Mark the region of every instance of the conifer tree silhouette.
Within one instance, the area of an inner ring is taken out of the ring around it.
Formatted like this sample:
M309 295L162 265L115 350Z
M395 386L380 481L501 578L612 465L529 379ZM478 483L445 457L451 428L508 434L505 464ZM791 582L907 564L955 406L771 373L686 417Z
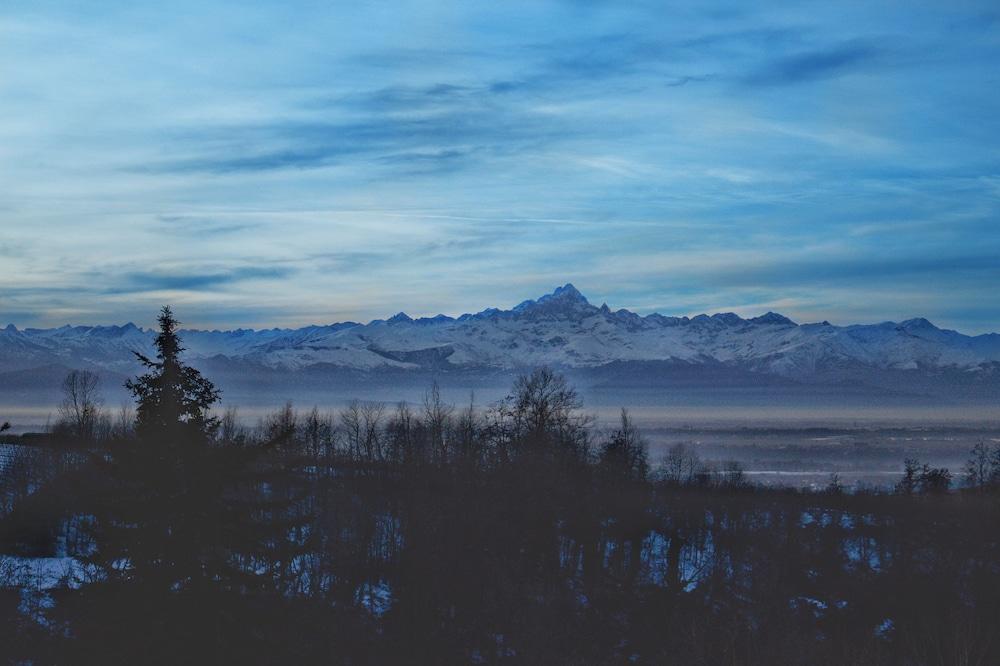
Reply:
M157 361L138 352L134 352L140 363L150 371L125 383L137 400L136 425L137 434L144 439L153 436L169 436L180 437L186 441L206 440L214 434L219 424L218 419L209 415L209 408L219 400L221 392L197 370L182 363L179 357L183 349L177 330L178 323L168 305L164 306L158 318L160 330L154 341Z

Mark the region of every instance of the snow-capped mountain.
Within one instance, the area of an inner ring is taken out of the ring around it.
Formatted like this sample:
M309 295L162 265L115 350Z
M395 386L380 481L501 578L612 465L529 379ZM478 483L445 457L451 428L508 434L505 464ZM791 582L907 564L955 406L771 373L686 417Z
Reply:
M455 318L443 315L414 319L403 313L365 324L350 322L293 329L211 331L187 330L181 332L190 361L284 373L336 368L354 371L430 371L509 370L545 364L573 370L593 369L622 364L647 364L647 374L675 366L725 368L806 383L844 381L856 376L891 373L895 376L942 373L977 380L1000 375L1000 334L970 336L938 328L923 318L869 325L835 326L828 323L798 324L773 311L747 320L731 313L685 317L646 315L591 304L573 285L567 284L535 300L527 300L507 311L493 308ZM91 367L122 374L135 371L133 351L151 353L154 332L128 324L123 326L69 327L50 329L0 329L0 373L48 366Z

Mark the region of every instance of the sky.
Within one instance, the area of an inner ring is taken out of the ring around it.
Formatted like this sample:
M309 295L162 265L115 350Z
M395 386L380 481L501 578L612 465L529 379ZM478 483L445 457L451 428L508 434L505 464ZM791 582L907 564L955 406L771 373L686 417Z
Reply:
M922 316L969 334L1000 330L1000 6L985 2L607 2L599 0L340 2L176 0L168 3L7 0L0 4L0 325L152 324L159 306L169 302L186 325L209 328L292 326L378 318L403 310L414 316L508 307L571 281L594 303L677 316L730 311L750 317L773 309L801 322L866 323Z

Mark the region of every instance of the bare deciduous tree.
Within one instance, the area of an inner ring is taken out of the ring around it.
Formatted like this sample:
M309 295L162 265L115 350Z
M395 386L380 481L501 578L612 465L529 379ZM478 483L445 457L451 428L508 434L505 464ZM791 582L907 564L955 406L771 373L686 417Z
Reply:
M431 447L431 452L435 460L439 462L446 462L448 456L447 445L447 434L451 421L452 414L454 410L453 406L447 404L442 400L436 380L432 385L430 390L425 394L423 407L424 415L424 422L427 428Z
M332 446L332 418L328 415L322 415L316 405L306 416L302 435L311 455L316 455Z
M220 420L219 437L220 442L226 444L240 444L244 442L247 434L245 429L241 425L239 420L238 409L234 406L227 406Z
M283 407L272 414L267 415L260 426L266 440L278 445L290 445L296 442L299 426L299 416L294 409L290 401Z
M114 436L123 439L129 438L134 434L135 424L135 413L130 403L122 401L114 425L113 430Z
M59 409L62 420L74 436L83 439L93 439L96 433L97 426L100 420L102 400L100 393L100 380L96 373L86 370L72 370L67 375L62 384L63 400Z
M969 487L976 488L985 488L997 482L1000 475L1000 447L996 447L991 451L981 439L970 452L970 456L965 467L966 482Z
M416 445L418 439L415 434L419 426L419 421L405 401L400 401L397 406L396 410L387 424L388 454L391 460L398 462L412 462L421 460L421 451L417 450Z
M367 460L372 461L383 461L385 457L383 451L382 420L386 406L379 402L364 402L362 406L362 411L364 434L364 449Z
M386 458L383 448L383 430L382 421L385 410L385 404L377 402L361 402L357 400L352 400L340 415L339 423L347 450L347 454L352 460L369 462L382 461Z
M513 441L519 441L544 450L553 442L558 442L561 449L583 459L589 454L589 429L594 419L581 412L582 403L576 391L563 376L544 366L517 378L514 385L513 393L504 400L502 419L510 431L509 438Z
M662 472L666 480L676 483L689 483L693 481L703 465L696 453L684 442L678 442L670 447L663 462Z

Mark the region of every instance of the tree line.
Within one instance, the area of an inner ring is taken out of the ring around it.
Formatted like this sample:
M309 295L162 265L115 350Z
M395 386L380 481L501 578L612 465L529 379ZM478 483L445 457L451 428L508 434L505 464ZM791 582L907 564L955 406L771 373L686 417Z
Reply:
M806 492L753 486L736 465L707 466L690 447L674 446L660 465L650 463L646 442L625 410L610 431L599 431L565 378L544 367L517 379L508 397L485 409L448 404L432 386L420 405L355 402L337 414L281 408L247 428L233 409L212 413L221 396L209 380L183 362L174 314L162 311L155 358L140 358L147 372L129 382L136 408L117 419L102 416L97 383L79 374L68 385L60 432L66 446L20 448L23 460L0 478L0 653L9 663L262 663L422 664L426 663L983 664L1000 662L995 623L1000 614L1000 504L997 500L995 452L984 444L974 449L975 483L961 492L949 491L939 470L910 461L895 492ZM56 576L35 570L38 562L66 565Z

